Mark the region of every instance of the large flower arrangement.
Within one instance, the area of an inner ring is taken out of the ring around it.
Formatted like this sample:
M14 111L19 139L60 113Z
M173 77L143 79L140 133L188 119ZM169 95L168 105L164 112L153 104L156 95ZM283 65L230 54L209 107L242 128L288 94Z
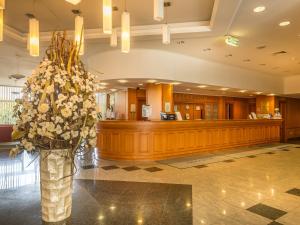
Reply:
M53 35L52 43L46 52L46 57L27 79L23 92L23 99L17 105L15 109L15 115L17 119L12 135L14 139L20 141L20 145L11 150L11 155L15 155L21 150L33 151L59 149L69 149L74 157L80 146L84 145L88 148L96 145L96 129L95 124L97 116L96 111L94 76L85 70L83 63L79 60L78 51L79 47L67 40L64 35L57 33Z

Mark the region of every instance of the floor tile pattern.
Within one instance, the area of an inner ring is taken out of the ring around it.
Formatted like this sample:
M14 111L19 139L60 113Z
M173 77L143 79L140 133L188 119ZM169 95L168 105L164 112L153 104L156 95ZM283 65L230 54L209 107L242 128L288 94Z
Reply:
M66 224L79 225L83 224L104 225L136 225L140 224L159 225L172 225L177 223L173 220L164 220L166 213L177 212L179 207L180 216L186 219L179 220L179 224L212 225L300 225L300 198L298 194L300 187L300 145L299 141L292 144L266 145L258 147L249 148L244 151L238 149L228 150L225 154L217 152L187 158L173 159L163 162L123 162L102 160L91 156L89 160L81 158L79 171L76 175L73 210L71 222ZM30 213L39 210L38 165L34 162L30 167L26 166L31 161L28 155L21 156L14 160L5 160L6 153L0 152L0 223L11 225L7 221L15 219L19 219L19 224L33 225L41 223L38 213ZM93 165L99 167L88 169L81 169L82 165ZM9 211L11 204L17 200L19 205ZM153 215L148 219L152 212L157 212L161 209L160 213ZM230 163L223 163L224 160L235 160ZM207 162L214 161L213 163L202 163L202 159ZM118 213L129 217L118 217ZM254 213L254 208L262 214ZM276 154L265 154L269 152L276 152ZM85 214L86 218L81 218L81 214ZM19 217L14 219L15 215L22 215ZM4 217L5 223L1 221ZM118 221L113 218L117 217Z
M252 212L265 217L272 220L275 220L281 217L287 213L287 212L262 204L258 204L246 209L249 210L251 212Z
M73 206L71 219L62 223L55 223L58 225L99 225L103 224L124 225L132 225L139 224L138 220L144 222L141 224L154 225L170 224L175 225L192 225L192 205L186 206L186 202L191 202L192 198L192 189L191 185L174 184L148 183L136 182L89 180L76 180L74 183ZM41 221L40 212L40 202L39 185L28 185L21 189L0 190L0 225L34 225L47 224Z
M162 169L158 167L151 167L143 169L149 172L153 172L151 173L155 172L162 171Z
M294 188L292 189L287 191L287 193L298 196L300 197L300 189L296 188Z
M129 166L127 167L122 168L123 170L130 171L134 171L142 169L136 166Z
M112 170L119 169L119 167L114 165L109 165L111 166L105 166L101 167L102 169L107 170Z
M274 221L269 224L267 225L284 225L275 221Z

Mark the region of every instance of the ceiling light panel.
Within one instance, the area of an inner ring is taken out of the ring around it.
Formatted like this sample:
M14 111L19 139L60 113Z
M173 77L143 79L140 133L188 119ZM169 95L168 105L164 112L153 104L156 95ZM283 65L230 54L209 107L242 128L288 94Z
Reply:
M82 1L80 0L65 0L65 1L70 3L74 5L76 5L80 3Z
M252 10L256 13L264 12L266 9L266 7L264 6L259 6L255 8Z
M280 22L279 25L280 26L282 27L290 25L290 21L282 21L284 22Z

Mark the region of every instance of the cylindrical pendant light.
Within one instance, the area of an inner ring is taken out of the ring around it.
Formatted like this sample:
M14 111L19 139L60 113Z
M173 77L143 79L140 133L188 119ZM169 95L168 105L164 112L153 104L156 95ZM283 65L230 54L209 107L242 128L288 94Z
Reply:
M129 53L130 49L130 14L126 11L122 13L122 24L121 43L121 51L124 53Z
M154 20L158 21L162 21L164 18L164 0L154 0Z
M0 9L5 9L5 0L0 0Z
M112 0L103 0L103 33L108 34L112 34Z
M29 21L29 51L30 55L35 57L39 56L39 21L35 18L30 18Z
M165 44L170 44L170 38L171 40L170 35L171 37L170 29L168 24L164 24L162 27L162 43Z
M112 31L112 33L110 39L110 46L115 47L117 47L117 30L115 27Z
M75 18L75 24L74 39L75 43L79 49L80 50L76 49L79 51L79 55L83 55L84 53L84 20L82 16L78 15L76 15Z
M4 28L3 30L4 25L3 20L3 9L0 9L0 41L3 41L3 32Z

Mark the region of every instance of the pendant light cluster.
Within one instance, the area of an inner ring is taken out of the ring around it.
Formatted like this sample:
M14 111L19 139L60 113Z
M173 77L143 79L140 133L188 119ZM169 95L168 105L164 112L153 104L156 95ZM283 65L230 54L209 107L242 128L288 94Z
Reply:
M117 10L117 8L112 6L112 0L103 0L103 23L102 25L103 29L103 33L110 35L110 46L117 47L118 43L118 32L117 28L113 28L113 24L112 19L113 15L113 11ZM162 25L162 44L170 44L171 38L170 26L167 21L167 12L164 8L172 6L170 2L166 2L163 0L154 0L154 10L153 19L157 21L163 21L165 18L165 24ZM31 56L39 56L39 21L31 14L26 14L29 18L29 26L28 45L28 49ZM126 53L130 53L130 42L131 38L130 29L130 14L127 10L126 4L126 0L124 0L125 5L124 10L121 16L121 52ZM80 56L84 54L84 18L80 14L80 10L71 10L75 15L74 43L78 46L77 50ZM3 37L3 11L5 7L5 0L0 0L0 42ZM81 2L81 0L66 0L66 1L75 5Z
M0 41L3 41L3 37L4 25L4 15L3 17L5 6L5 0L0 0Z

